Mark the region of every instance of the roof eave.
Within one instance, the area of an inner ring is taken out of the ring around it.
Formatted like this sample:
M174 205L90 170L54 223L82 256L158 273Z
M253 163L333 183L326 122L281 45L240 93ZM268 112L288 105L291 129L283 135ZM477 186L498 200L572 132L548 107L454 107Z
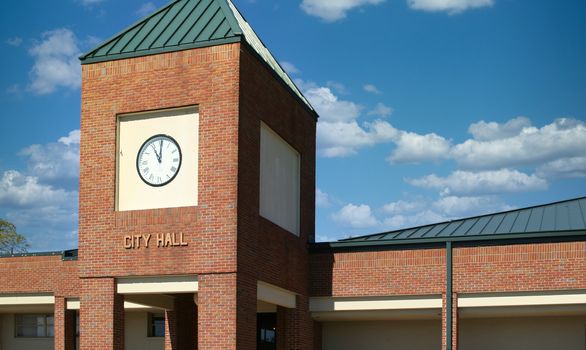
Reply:
M566 238L581 238L586 240L586 230L578 230L576 231L566 231L546 232L502 234L474 236L440 237L428 238L389 240L357 241L348 241L326 242L313 243L312 247L316 249L336 249L369 248L390 246L413 245L419 245L440 244L449 242L460 243L490 243L505 242L511 240L555 239Z
M240 42L244 42L242 35L236 35L232 37L202 42L183 45L175 47L170 47L155 49L150 49L144 52L132 52L124 54L112 55L97 57L86 58L81 60L82 65L125 59L149 56L163 53L178 52L198 48L202 48Z

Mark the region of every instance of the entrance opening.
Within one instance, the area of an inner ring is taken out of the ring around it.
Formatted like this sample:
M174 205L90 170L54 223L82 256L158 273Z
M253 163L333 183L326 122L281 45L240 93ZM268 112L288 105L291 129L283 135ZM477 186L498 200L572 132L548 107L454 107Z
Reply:
M276 313L257 313L257 350L276 350L276 336L277 338L276 330L276 326L277 320Z

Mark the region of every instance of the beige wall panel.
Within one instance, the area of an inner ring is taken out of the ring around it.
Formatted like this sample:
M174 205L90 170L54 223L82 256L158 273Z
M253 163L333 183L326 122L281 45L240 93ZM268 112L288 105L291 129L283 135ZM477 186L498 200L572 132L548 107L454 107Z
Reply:
M164 350L164 338L158 337L154 338L150 338L147 336L148 332L148 314L145 312L125 312L125 350Z
M261 127L260 192L260 215L294 234L299 236L300 188L300 154L267 126L263 123Z
M15 338L15 333L14 324L15 326L14 314L0 314L0 350L54 350L54 338Z
M400 349L419 350L441 349L441 325L440 321L393 321L369 322L332 322L324 323L322 328L323 350L355 350L359 349L378 350Z
M198 193L198 171L199 117L196 108L181 109L125 116L119 116L118 147L117 210L121 211L175 207L196 206ZM173 137L179 145L182 153L182 163L175 179L163 187L152 187L143 182L138 174L136 164L137 155L140 148L147 139L158 134L164 134Z
M461 319L459 323L459 350L562 350L586 350L586 317L580 317L549 317L515 318L469 319Z

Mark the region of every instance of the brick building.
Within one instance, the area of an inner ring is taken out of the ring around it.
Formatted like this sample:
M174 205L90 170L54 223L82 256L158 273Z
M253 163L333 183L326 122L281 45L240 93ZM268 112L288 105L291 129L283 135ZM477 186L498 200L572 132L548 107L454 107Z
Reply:
M369 349L586 349L586 198L329 243L314 243L316 113L231 2L224 0L177 0L117 35L82 57L79 250L0 257L0 350L25 349Z

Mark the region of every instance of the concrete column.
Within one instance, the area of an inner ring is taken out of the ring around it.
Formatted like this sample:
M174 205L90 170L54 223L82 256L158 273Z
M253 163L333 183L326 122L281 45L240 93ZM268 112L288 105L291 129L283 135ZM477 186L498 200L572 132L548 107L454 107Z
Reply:
M297 307L293 309L284 308L283 314L285 319L284 324L285 329L281 334L277 333L277 337L283 337L284 345L284 349L293 350L314 350L314 334L315 324L309 313L309 299L305 296L298 295L296 303Z
M76 329L75 316L75 311L71 310L67 310L66 298L58 296L55 297L54 314L54 345L56 350L74 350L75 346L75 333Z
M80 308L80 350L94 350L99 349L124 350L124 297L116 293L116 280L113 278L84 278L82 281L82 292Z
M198 307L197 311L198 323L198 349L213 350L256 350L256 281L233 273L217 274L199 275Z

